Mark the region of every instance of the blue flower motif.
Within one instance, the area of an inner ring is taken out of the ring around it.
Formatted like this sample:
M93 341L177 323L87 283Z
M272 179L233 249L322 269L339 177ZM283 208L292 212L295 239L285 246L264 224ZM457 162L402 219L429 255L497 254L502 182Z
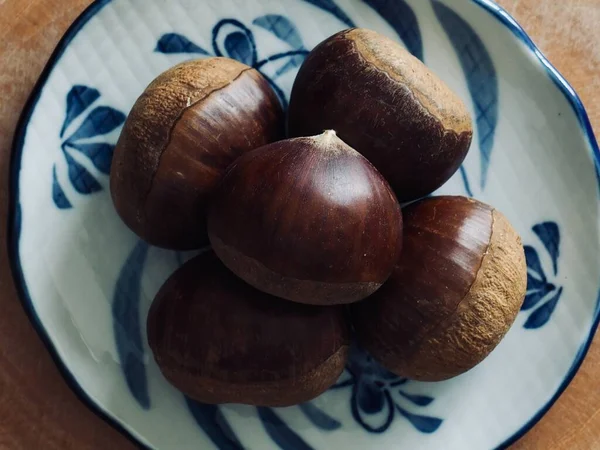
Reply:
M563 292L563 287L557 285L555 279L558 274L558 265L560 242L560 231L558 225L554 222L543 222L532 227L533 231L537 236L550 257L552 264L552 271L554 283L550 281L545 272L537 250L532 246L524 246L527 265L527 290L524 302L521 309L523 311L533 310L524 324L525 329L537 329L545 325L550 319Z
M408 420L416 429L424 433L434 433L442 423L442 419L426 415L422 415L411 412L402 405L408 402L412 407L425 408L435 400L428 396L411 393L405 389L410 380L398 376L390 372L377 363L368 353L355 345L351 350L349 361L346 371L341 380L331 389L351 388L351 408L354 419L367 431L374 433L383 433L390 427L397 413Z
M107 134L122 125L125 120L125 116L122 112L107 106L98 106L91 110L76 129L65 139L65 135L74 120L90 108L95 101L100 97L99 91L88 86L76 85L71 88L66 99L66 115L60 132L60 136L62 140L61 149L67 165L69 179L74 189L79 193L86 195L99 191L103 188L98 181L78 159L77 154L87 158L99 172L109 175L114 145L97 139L99 137ZM54 163L52 175L53 179L52 192L53 201L59 209L70 209L72 205L59 182L57 175L57 165Z
M158 40L155 51L166 54L188 54L226 56L240 61L260 71L277 94L283 106L287 107L287 100L283 91L276 83L277 78L301 65L308 52L296 27L290 20L281 15L267 14L254 19L252 24L271 33L291 49L287 51L273 54L263 59L258 59L256 40L253 31L241 22L235 19L223 19L214 26L212 32L212 47L211 51L206 50L193 42L185 36L175 33L166 33Z

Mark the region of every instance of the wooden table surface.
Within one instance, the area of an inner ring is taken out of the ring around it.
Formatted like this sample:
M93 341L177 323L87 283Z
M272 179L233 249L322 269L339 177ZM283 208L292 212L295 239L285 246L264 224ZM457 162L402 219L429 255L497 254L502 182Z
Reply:
M62 378L26 316L15 291L9 268L5 241L7 220L9 163L12 139L19 115L34 84L58 41L71 23L91 1L84 0L0 0L0 234L2 241L0 249L0 449L22 450L89 449L133 449L134 445L90 411L73 393ZM578 91L586 107L595 130L600 130L600 41L597 30L600 19L600 0L499 0L500 4L514 15L550 60ZM527 435L514 445L513 449L574 450L600 449L600 334L575 379L553 408Z

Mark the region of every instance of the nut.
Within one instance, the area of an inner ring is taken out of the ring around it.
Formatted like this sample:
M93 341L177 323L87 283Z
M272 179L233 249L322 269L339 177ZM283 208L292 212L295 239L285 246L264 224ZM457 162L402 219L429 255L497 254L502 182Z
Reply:
M206 206L209 197L228 165L240 155L282 137L283 114L276 95L259 72L237 61L225 58L208 58L182 63L168 70L155 79L137 100L127 119L114 152L111 174L111 194L117 211L125 223L138 235L153 245L175 249L194 249L207 243L206 228Z
M343 316L343 310L338 307L318 307L286 302L256 290L237 278L223 266L212 252L206 252L187 262L170 277L159 291L151 307L147 322L148 340L156 361L165 377L177 388L193 399L207 403L226 403L231 402L267 406L286 406L308 401L332 386L343 370L347 357L349 342L349 332Z
M401 202L417 199L434 191L454 174L466 156L472 137L472 126L470 116L463 102L436 76L423 64L397 43L373 31L364 29L350 29L338 33L322 42L310 53L302 66L294 83L289 106L288 126L291 136L308 136L330 128L336 130L341 139L368 158L389 182Z
M350 303L368 296L382 285L390 274L400 252L402 223L400 207L390 187L376 169L361 155L343 142L330 130L318 136L280 141L248 153L234 162L215 192L208 220L209 237L215 251L228 268L250 284L273 295L297 302L320 305Z
M497 345L513 323L524 299L527 281L527 270L523 247L519 236L504 216L494 208L480 202L462 197L433 197L410 205L404 209L404 236L403 253L389 281L369 299L353 306L352 316L359 342L363 346L388 369L401 376L424 381L438 381L453 377L470 369L483 360Z

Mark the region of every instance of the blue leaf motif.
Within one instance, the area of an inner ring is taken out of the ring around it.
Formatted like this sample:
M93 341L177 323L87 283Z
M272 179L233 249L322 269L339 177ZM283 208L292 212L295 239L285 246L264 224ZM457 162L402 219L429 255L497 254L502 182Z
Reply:
M99 91L93 88L81 85L74 85L67 95L66 102L66 116L60 132L60 137L62 138L66 129L71 122L77 117L95 101L100 97Z
M278 69L275 73L275 77L279 77L292 70L301 66L305 59L307 54L310 52L306 51L297 51L294 55L290 57L287 63Z
M429 405L429 404L433 402L433 398L428 396L420 395L409 394L399 390L399 394L414 404L418 406L424 407Z
M543 288L535 291L530 292L529 291L525 297L523 304L521 308L522 311L528 310L534 307L542 300L551 292L555 290L555 286L549 283L544 285Z
M267 433L276 444L283 450L312 450L314 449L310 446L283 421L271 408L263 407L257 407L259 417Z
M101 186L98 182L89 172L86 168L77 162L73 157L69 155L67 151L63 151L68 165L68 172L69 178L74 188L81 194L88 194L99 191L103 188Z
M88 115L80 126L73 135L68 138L67 143L72 143L80 139L89 138L96 136L107 134L123 124L126 117L123 113L113 108L106 106L101 106L92 110L92 112Z
M176 33L168 33L161 36L154 51L167 54L188 53L210 55L207 51L197 45L184 36Z
M543 326L547 323L555 309L558 302L563 292L562 286L548 301L534 311L528 318L524 325L524 328L529 329L535 329L539 328Z
M270 56L264 60L257 63L256 67L257 69L270 62L278 61L283 58L287 58L289 60L274 73L276 78L300 66L303 62L308 52L304 47L302 39L295 25L288 19L285 16L269 14L256 18L252 23L263 28L270 32L286 43L295 50L291 52L286 52Z
M303 41L295 25L290 20L283 16L272 14L261 16L253 20L253 24L263 28L273 34L280 39L288 44L291 48L296 49L303 48Z
M342 22L349 27L356 27L355 23L350 19L342 9L337 6L334 0L303 0L319 8L332 14Z
M238 60L246 64L254 67L257 61L256 45L252 31L239 21L234 19L223 19L217 23L213 29L212 43L214 52L216 56L228 56ZM224 49L219 46L221 30L225 30L224 33L227 33L223 41Z
M558 274L558 263L560 240L560 232L557 223L553 222L546 222L535 225L532 229L542 242L550 255L552 259L554 274Z
M437 17L448 36L457 54L466 77L468 86L475 109L481 159L480 165L481 175L481 189L485 188L498 117L498 81L495 66L483 42L468 23L447 6L437 0L432 0L433 7Z
M427 416L417 415L409 412L397 405L396 407L400 414L406 418L416 429L424 433L432 433L436 431L439 427L442 424L443 420L435 417L431 417Z
M245 33L237 31L227 35L224 44L225 49L228 56L250 66L254 65L256 61L256 53L253 44Z
M56 206L60 209L67 209L72 208L72 205L66 196L63 190L58 181L56 173L56 164L53 167L53 175L52 196L53 200Z
M114 146L106 143L80 143L77 142L73 143L67 143L68 146L81 152L87 156L101 173L109 174L111 165Z
M244 450L242 446L220 409L217 405L201 404L185 396L186 403L190 412L199 426L207 435L219 450Z
M527 292L538 291L536 290L544 289L547 285L547 283L533 276L532 275L532 274L528 272L527 275Z
M264 67L269 65L272 63L276 63L283 59L288 59L287 63L282 66L275 71L275 77L278 77L301 65L309 52L308 50L296 50L287 52L275 54L256 63L254 67L258 70L264 70Z
M537 251L532 247L528 245L524 245L524 249L528 270L535 274L537 278L545 283L547 280L543 270L541 264Z
M470 185L466 171L466 170L462 164L460 167L460 172L465 189L466 193L468 197L473 197L474 195Z
M397 0L393 1L387 0L363 0L389 23L403 41L409 51L418 59L423 60L423 48L422 39L418 23L417 18L410 6L403 0Z
M312 424L321 429L327 431L332 431L341 428L341 423L327 414L319 408L310 402L299 404L299 407Z
M145 352L142 341L139 306L140 302L142 274L148 251L148 245L140 239L126 260L120 272L115 286L112 305L113 327L115 340L120 362L129 390L142 408L148 409L150 405L144 357Z

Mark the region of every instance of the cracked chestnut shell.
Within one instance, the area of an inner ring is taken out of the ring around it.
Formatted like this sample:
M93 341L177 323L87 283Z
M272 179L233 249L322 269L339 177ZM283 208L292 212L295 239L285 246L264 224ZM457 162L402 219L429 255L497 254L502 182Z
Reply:
M265 406L286 406L305 402L317 396L334 384L343 370L347 356L350 337L341 307L318 307L282 301L249 286L226 269L212 252L206 252L189 261L177 270L160 289L151 307L147 321L148 341L157 363L167 380L189 397L205 403L241 403Z
M324 129L334 129L345 142L368 158L389 182L401 202L417 199L434 191L454 174L467 154L472 136L472 124L467 108L458 96L420 61L397 43L373 31L365 29L350 29L338 33L327 39L312 50L301 67L294 83L289 106L288 124L290 136L306 136L315 134Z
M389 185L377 170L364 157L347 145L330 130L318 136L291 139L277 142L245 154L233 163L215 192L208 219L209 238L216 254L237 275L260 290L282 298L302 303L322 305L349 303L365 298L381 286L389 276L400 253L402 223L400 207Z
M126 224L143 239L156 246L175 249L193 249L207 243L206 228L206 207L209 196L231 162L244 153L281 138L283 130L283 114L279 101L266 80L255 70L237 61L226 58L207 58L182 63L168 70L156 78L137 100L127 118L114 152L110 181L111 193L116 210Z
M403 210L404 224L403 252L389 281L367 301L353 305L352 316L359 343L387 368L400 376L425 381L438 381L453 377L470 369L483 360L499 343L514 321L524 299L527 281L527 271L524 252L520 237L505 217L497 210L481 202L463 197L433 197L411 204Z

